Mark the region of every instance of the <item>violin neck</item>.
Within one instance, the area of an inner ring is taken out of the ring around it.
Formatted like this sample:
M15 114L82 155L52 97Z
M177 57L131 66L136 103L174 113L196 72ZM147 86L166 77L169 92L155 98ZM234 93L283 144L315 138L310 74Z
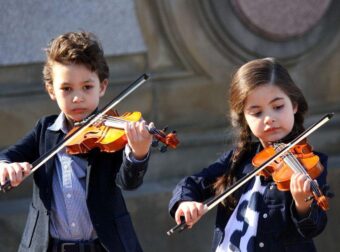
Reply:
M284 155L283 160L294 172L294 173L298 173L305 174L307 177L311 182L311 189L318 197L322 196L320 194L320 191L317 184L316 183L311 177L306 170L295 156L290 152L289 152ZM279 148L280 150L280 147Z
M112 128L121 129L123 130L125 125L128 122L124 120L106 120L104 123L105 126ZM154 127L150 128L148 126L144 126L145 129L148 130L149 133L153 135L157 134L162 136L165 134L162 134L159 130Z
M110 128L123 129L124 129L124 127L126 123L126 121L124 120L105 120L104 123L104 125Z

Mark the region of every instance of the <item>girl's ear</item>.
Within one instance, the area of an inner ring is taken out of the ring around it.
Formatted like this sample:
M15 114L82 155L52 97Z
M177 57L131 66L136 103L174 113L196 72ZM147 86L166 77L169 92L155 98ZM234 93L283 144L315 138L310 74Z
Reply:
M55 101L56 100L53 87L51 84L45 83L45 88L49 95L51 99L51 100Z
M104 79L100 84L100 91L99 93L100 97L104 96L105 93L108 85L108 81L109 83L108 79Z
M294 104L293 107L293 112L295 115L298 110L298 104Z

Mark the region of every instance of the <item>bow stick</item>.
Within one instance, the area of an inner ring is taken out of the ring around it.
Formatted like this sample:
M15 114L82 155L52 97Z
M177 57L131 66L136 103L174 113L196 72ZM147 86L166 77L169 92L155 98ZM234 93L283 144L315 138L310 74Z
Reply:
M312 125L284 147L283 149L279 151L259 167L246 175L230 187L225 190L222 194L216 196L209 200L204 203L204 210L203 215L212 209L235 191L241 187L258 173L264 169L278 157L286 153L293 147L327 122L333 117L334 113L330 113L325 115L317 122ZM168 232L167 230L167 235L171 235L177 231L180 232L187 228L188 226L184 219L180 218L183 219L181 223L172 228Z
M59 144L37 159L37 160L32 163L32 168L29 174L22 179L24 180L49 160L57 153L71 142L77 137L89 126L93 124L97 121L113 108L118 105L121 101L134 91L149 79L149 74L144 74L138 78L119 94L103 108L90 118L76 130L71 134L67 137L62 140ZM6 180L5 184L0 186L0 191L6 192L13 188L11 185L10 180Z

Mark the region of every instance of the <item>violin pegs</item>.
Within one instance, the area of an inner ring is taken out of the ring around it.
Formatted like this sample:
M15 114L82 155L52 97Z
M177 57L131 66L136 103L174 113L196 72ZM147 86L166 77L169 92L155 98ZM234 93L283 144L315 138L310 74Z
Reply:
M164 145L160 147L160 152L163 153L167 151L167 147L168 146Z
M164 132L166 132L168 130L168 126L166 126L161 130Z
M159 143L159 141L157 140L153 140L151 146L154 147L158 147Z
M331 191L330 190L330 186L327 184L325 184L322 188L321 190L325 196L329 198L332 198L336 195Z

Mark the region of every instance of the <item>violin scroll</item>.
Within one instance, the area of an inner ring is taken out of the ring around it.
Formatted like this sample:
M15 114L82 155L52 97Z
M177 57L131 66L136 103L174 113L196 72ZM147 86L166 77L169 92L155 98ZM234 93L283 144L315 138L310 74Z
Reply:
M150 134L153 134L155 138L155 139L152 143L152 147L158 147L160 142L164 144L158 149L163 153L166 152L168 147L175 148L176 148L179 143L179 141L177 138L176 131L174 130L170 133L166 134L168 127L166 127L161 130L158 130L154 128L150 130L149 129Z

